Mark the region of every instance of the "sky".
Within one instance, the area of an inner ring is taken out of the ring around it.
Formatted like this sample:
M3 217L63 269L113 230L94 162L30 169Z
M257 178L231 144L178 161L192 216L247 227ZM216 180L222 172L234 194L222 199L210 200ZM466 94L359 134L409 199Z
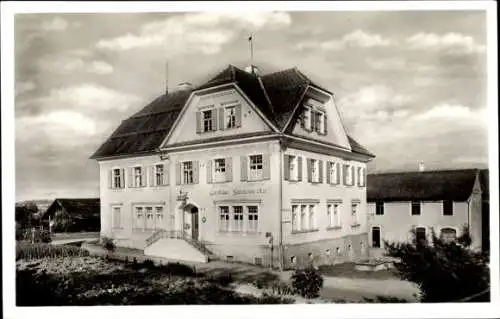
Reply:
M421 160L428 170L476 167L487 167L488 151L486 76L486 13L481 11L303 12L262 12L116 13L97 13L17 14L15 18L15 158L16 200L99 196L98 162L89 158L121 122L164 92L166 80L165 62L169 62L168 79L170 91L183 81L200 84L230 64L243 68L250 63L248 36L253 33L254 62L263 74L295 66L314 81L334 92L347 132L377 156L368 166L368 172L416 170Z

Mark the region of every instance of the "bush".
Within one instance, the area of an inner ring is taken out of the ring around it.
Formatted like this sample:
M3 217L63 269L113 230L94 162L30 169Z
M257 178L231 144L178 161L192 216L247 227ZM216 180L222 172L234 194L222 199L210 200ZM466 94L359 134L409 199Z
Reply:
M229 285L234 282L234 280L231 272L229 271L225 271L219 274L213 275L207 279L209 282L220 285L224 287L228 286Z
M35 229L34 232L32 228L28 229L20 230L16 230L16 233L19 231L20 236L22 241L23 240L30 241L30 243L33 239L35 243L50 243L52 240L50 232L47 230L39 229ZM19 236L16 234L16 238Z
M280 296L285 295L293 295L295 292L293 287L288 284L281 281L276 281L271 284L270 288L273 294L276 294Z
M431 244L423 242L403 243L386 243L386 255L397 258L400 262L394 262L395 268L401 278L415 283L419 286L421 291L420 298L422 302L453 302L489 290L489 273L488 256L472 250L465 246L453 241L447 242L439 238L432 231L432 239ZM476 301L489 301L489 294L484 292Z
M101 239L101 243L104 248L109 251L112 252L114 251L116 247L112 239L107 237L102 237Z
M314 298L319 297L319 293L323 285L323 278L317 270L311 267L307 267L309 268L296 270L291 277L293 290L295 291L303 297L308 298Z
M53 258L64 257L80 257L89 256L89 252L79 247L62 245L58 246L51 245L46 243L38 243L34 244L17 242L16 245L16 260L25 259Z

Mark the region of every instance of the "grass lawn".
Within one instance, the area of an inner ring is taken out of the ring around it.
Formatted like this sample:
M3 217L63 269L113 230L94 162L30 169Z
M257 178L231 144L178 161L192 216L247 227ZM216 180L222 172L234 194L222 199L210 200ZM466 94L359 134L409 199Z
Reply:
M349 262L333 265L319 266L319 270L322 275L330 277L360 278L361 279L377 279L381 280L388 279L399 279L395 270L391 269L387 269L376 271L360 271L355 269L355 263Z

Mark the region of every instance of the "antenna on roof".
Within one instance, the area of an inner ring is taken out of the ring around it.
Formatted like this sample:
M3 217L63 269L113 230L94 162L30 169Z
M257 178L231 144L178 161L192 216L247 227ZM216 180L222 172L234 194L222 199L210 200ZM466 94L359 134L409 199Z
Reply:
M168 70L169 72L168 65L168 59L165 64L165 95L168 95Z

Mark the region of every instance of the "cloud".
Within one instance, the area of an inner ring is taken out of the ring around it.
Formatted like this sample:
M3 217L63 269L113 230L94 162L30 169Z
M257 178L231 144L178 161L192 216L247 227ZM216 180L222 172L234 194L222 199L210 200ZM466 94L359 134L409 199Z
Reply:
M236 13L191 13L145 24L140 29L138 34L129 33L115 38L101 40L96 44L96 48L113 51L125 51L139 48L166 47L168 54L173 55L183 52L199 52L203 54L214 54L220 52L222 46L236 38L240 30L255 31L266 28L281 28L291 25L291 18L288 13L272 12Z
M483 122L485 125L487 121L487 112L486 108L474 110L469 107L462 105L440 104L422 113L416 115L414 119L418 121L439 120L452 121L463 120L476 122Z
M371 34L358 29L350 33L346 34L341 38L337 40L321 41L323 42L313 41L307 41L299 43L295 46L298 50L319 48L325 51L336 50L340 50L352 47L363 48L386 47L396 43L392 40L388 39L379 34Z
M15 94L16 96L24 93L27 92L34 90L36 87L35 83L33 81L29 80L30 81L20 82L16 82L15 87Z
M38 63L39 67L44 71L60 73L66 74L70 73L81 72L101 74L109 74L113 72L113 66L112 66L106 62L97 60L98 61L86 61L81 58L59 55L55 55L47 58L41 59Z
M41 26L43 30L48 31L62 31L66 29L69 25L69 23L64 19L60 17L56 17L48 21L44 21Z
M400 57L381 58L377 58L367 57L365 60L366 64L373 69L378 70L403 71L421 72L423 73L435 71L437 69L435 65L425 64L418 62L410 61L407 59Z
M439 35L434 33L426 33L420 32L406 39L407 44L413 49L430 50L441 50L450 54L464 54L481 53L485 51L486 47L476 43L473 37L458 33L447 33L443 35Z

